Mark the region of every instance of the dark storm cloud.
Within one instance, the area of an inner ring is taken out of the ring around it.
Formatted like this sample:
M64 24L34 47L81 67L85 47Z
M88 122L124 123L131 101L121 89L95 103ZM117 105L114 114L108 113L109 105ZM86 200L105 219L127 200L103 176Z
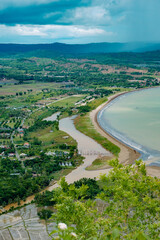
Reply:
M33 2L34 4L30 3L29 7L25 5L21 6L17 5L11 7L9 6L4 9L3 8L0 12L0 24L6 24L10 25L17 24L57 24L59 19L63 18L67 10L71 10L76 8L79 7L85 7L89 5L90 1L86 1L80 0L82 1L66 0L63 0L59 1L54 1L49 3L45 3L43 1L41 4L37 4ZM66 24L66 22L63 23Z
M160 16L159 12L160 6L160 0L0 0L0 42L31 42L52 42L56 41L72 43L101 42L108 42L147 41L160 41L160 34L158 30L158 25L160 21Z

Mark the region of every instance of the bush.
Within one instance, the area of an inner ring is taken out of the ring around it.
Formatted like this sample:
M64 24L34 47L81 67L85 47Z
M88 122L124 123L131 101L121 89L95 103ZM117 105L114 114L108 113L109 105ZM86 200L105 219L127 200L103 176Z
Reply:
M53 211L52 211L48 209L42 209L42 210L38 212L38 217L39 215L40 219L48 220L52 215Z
M101 189L100 191L99 185L98 185L96 180L94 179L87 178L83 178L79 180L75 182L74 181L75 187L79 188L83 185L87 185L88 187L87 191L87 195L88 196L84 197L88 199L89 198L93 199L99 192L100 194Z
M53 206L55 202L51 199L53 199L53 192L47 191L46 191L41 194L36 194L34 199L36 204L39 206Z

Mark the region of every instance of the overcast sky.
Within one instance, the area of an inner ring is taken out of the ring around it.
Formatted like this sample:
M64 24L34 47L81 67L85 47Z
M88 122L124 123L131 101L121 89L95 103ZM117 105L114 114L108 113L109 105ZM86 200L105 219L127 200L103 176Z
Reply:
M50 43L54 42L75 43L104 42L128 42L133 41L156 42L160 42L160 33L159 29L160 17L160 0L0 0L0 43Z

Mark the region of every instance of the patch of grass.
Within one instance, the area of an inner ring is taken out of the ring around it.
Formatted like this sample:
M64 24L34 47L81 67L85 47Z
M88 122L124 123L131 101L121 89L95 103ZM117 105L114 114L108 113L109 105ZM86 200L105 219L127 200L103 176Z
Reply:
M4 84L2 88L0 88L0 95L4 95L3 96L7 95L11 95L11 94L15 95L17 91L18 92L22 92L26 91L27 93L27 89L32 89L32 91L36 93L41 91L42 89L47 88L55 90L54 89L59 87L62 85L59 83L55 83L39 82L32 82L28 84L13 85L15 84L5 85Z
M24 142L23 137L17 136L15 136L14 139L14 143L17 144L22 144L23 145L25 141Z
M109 168L108 161L111 160L111 157L104 156L106 157L99 158L93 161L92 165L89 166L85 169L89 171L95 170L99 170Z
M100 144L106 149L111 152L111 153L117 157L118 157L119 151L120 153L120 148L111 142L106 138L102 136L101 135L101 134L97 132L92 123L88 112L86 115L82 116L78 116L75 120L74 122L77 129L78 130L88 136L92 138Z
M5 139L1 138L0 141L0 145L3 144L3 145L10 144L11 140L10 142L10 139Z
M88 105L90 106L92 110L95 109L100 105L107 101L109 99L106 97L102 97L104 98L100 98L96 99L93 101L87 104Z
M49 106L52 106L57 107L55 106L62 107L68 107L66 108L70 107L74 107L76 102L79 101L85 97L87 95L81 95L77 96L73 96L64 98L66 99L59 100L56 102L55 102Z
M62 177L68 175L71 171L72 173L73 167L72 169L70 168L66 169L63 169L59 171L55 172L53 176L54 176L54 181L57 181L61 179Z
M32 138L36 137L37 138L42 141L44 146L48 146L53 145L53 147L57 144L61 144L66 143L68 145L77 145L76 141L70 136L66 133L62 131L58 130L52 130L52 126L51 126L44 129L39 129L36 131L29 134L29 137ZM66 138L67 137L69 138Z
M12 119L8 121L7 124L9 127L14 128L15 123L12 121Z

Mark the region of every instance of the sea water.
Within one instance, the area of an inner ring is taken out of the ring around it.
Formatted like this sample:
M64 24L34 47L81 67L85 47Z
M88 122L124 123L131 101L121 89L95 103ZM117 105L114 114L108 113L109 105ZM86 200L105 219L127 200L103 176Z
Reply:
M147 89L139 91L131 92L118 97L112 101L99 112L98 117L98 121L102 128L119 140L139 151L141 154L141 158L151 165L156 165L160 166L160 87L157 88Z

